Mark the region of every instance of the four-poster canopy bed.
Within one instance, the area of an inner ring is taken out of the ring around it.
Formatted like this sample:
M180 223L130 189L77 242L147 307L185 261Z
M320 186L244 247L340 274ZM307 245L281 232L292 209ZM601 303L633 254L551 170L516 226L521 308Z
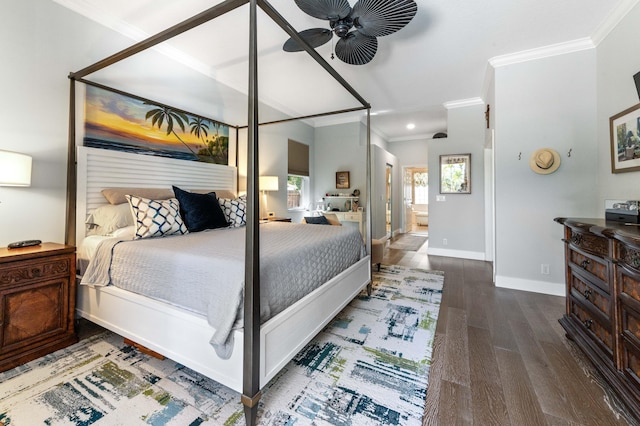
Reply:
M247 424L256 424L260 389L352 299L370 283L371 272L370 197L367 197L364 254L360 259L264 323L261 318L263 255L260 246L270 240L270 227L317 227L321 225L259 224L258 159L258 129L260 125L272 124L312 117L361 110L367 110L366 193L370 194L370 163L369 104L332 68L312 49L271 5L263 0L227 0L160 33L79 71L70 73L70 107L66 242L72 246L85 237L85 220L91 211L104 202L101 193L104 188L140 186L140 180L153 181L152 187L171 187L179 176L179 184L187 188L199 188L232 193L237 192L237 167L192 162L186 167L180 163L186 161L136 155L76 146L76 82L90 83L84 77L147 49L248 3L249 7L249 81L248 92L246 224L243 228L244 240L244 256L242 272L243 294L241 313L243 327L231 331L233 342L228 359L218 356L209 341L214 330L204 315L110 285L102 286L78 286L78 314L193 369L241 393ZM361 107L265 123L258 123L257 32L256 18L258 6L359 102Z

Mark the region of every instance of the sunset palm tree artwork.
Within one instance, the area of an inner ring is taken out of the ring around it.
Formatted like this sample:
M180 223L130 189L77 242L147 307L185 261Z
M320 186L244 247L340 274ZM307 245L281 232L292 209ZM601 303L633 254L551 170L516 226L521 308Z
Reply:
M85 111L85 128L84 145L92 147L144 154L220 164L228 164L228 148L229 126L208 118L186 112L157 102L88 85L86 90Z

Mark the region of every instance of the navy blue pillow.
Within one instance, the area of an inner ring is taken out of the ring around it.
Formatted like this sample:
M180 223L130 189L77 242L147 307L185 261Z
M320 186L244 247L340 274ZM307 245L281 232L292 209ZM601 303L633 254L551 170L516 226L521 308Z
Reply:
M310 217L304 217L305 220L307 224L315 224L330 225L330 223L325 216L314 216Z
M198 232L207 229L212 229L224 227L228 227L229 223L221 209L218 201L215 192L204 194L192 193L173 186L173 190L180 206L180 213L185 224L189 232Z

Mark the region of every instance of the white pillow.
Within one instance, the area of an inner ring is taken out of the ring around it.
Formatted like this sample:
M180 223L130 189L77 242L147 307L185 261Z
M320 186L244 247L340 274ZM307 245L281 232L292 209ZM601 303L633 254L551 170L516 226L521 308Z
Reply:
M104 205L99 207L92 211L86 221L90 229L90 234L97 235L107 235L118 229L133 225L134 222L130 207L128 203L122 203L124 204L112 205Z
M135 234L134 239L148 238L176 234L186 234L188 231L179 212L179 204L177 199L173 198L165 200L154 200L128 195L125 196L129 202L135 222Z
M246 199L245 195L235 199L222 198L218 198L218 201L223 212L225 216L231 227L238 227L246 225Z
M131 226L124 227L116 230L109 234L110 236L120 238L126 240L130 240L134 239L136 230L135 226L131 225Z

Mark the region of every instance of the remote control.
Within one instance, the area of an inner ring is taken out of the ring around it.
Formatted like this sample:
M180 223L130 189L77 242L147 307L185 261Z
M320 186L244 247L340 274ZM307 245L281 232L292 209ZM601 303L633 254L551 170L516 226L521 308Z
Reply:
M41 244L41 240L25 240L21 241L15 242L8 244L8 248L10 249L27 247L39 245Z

